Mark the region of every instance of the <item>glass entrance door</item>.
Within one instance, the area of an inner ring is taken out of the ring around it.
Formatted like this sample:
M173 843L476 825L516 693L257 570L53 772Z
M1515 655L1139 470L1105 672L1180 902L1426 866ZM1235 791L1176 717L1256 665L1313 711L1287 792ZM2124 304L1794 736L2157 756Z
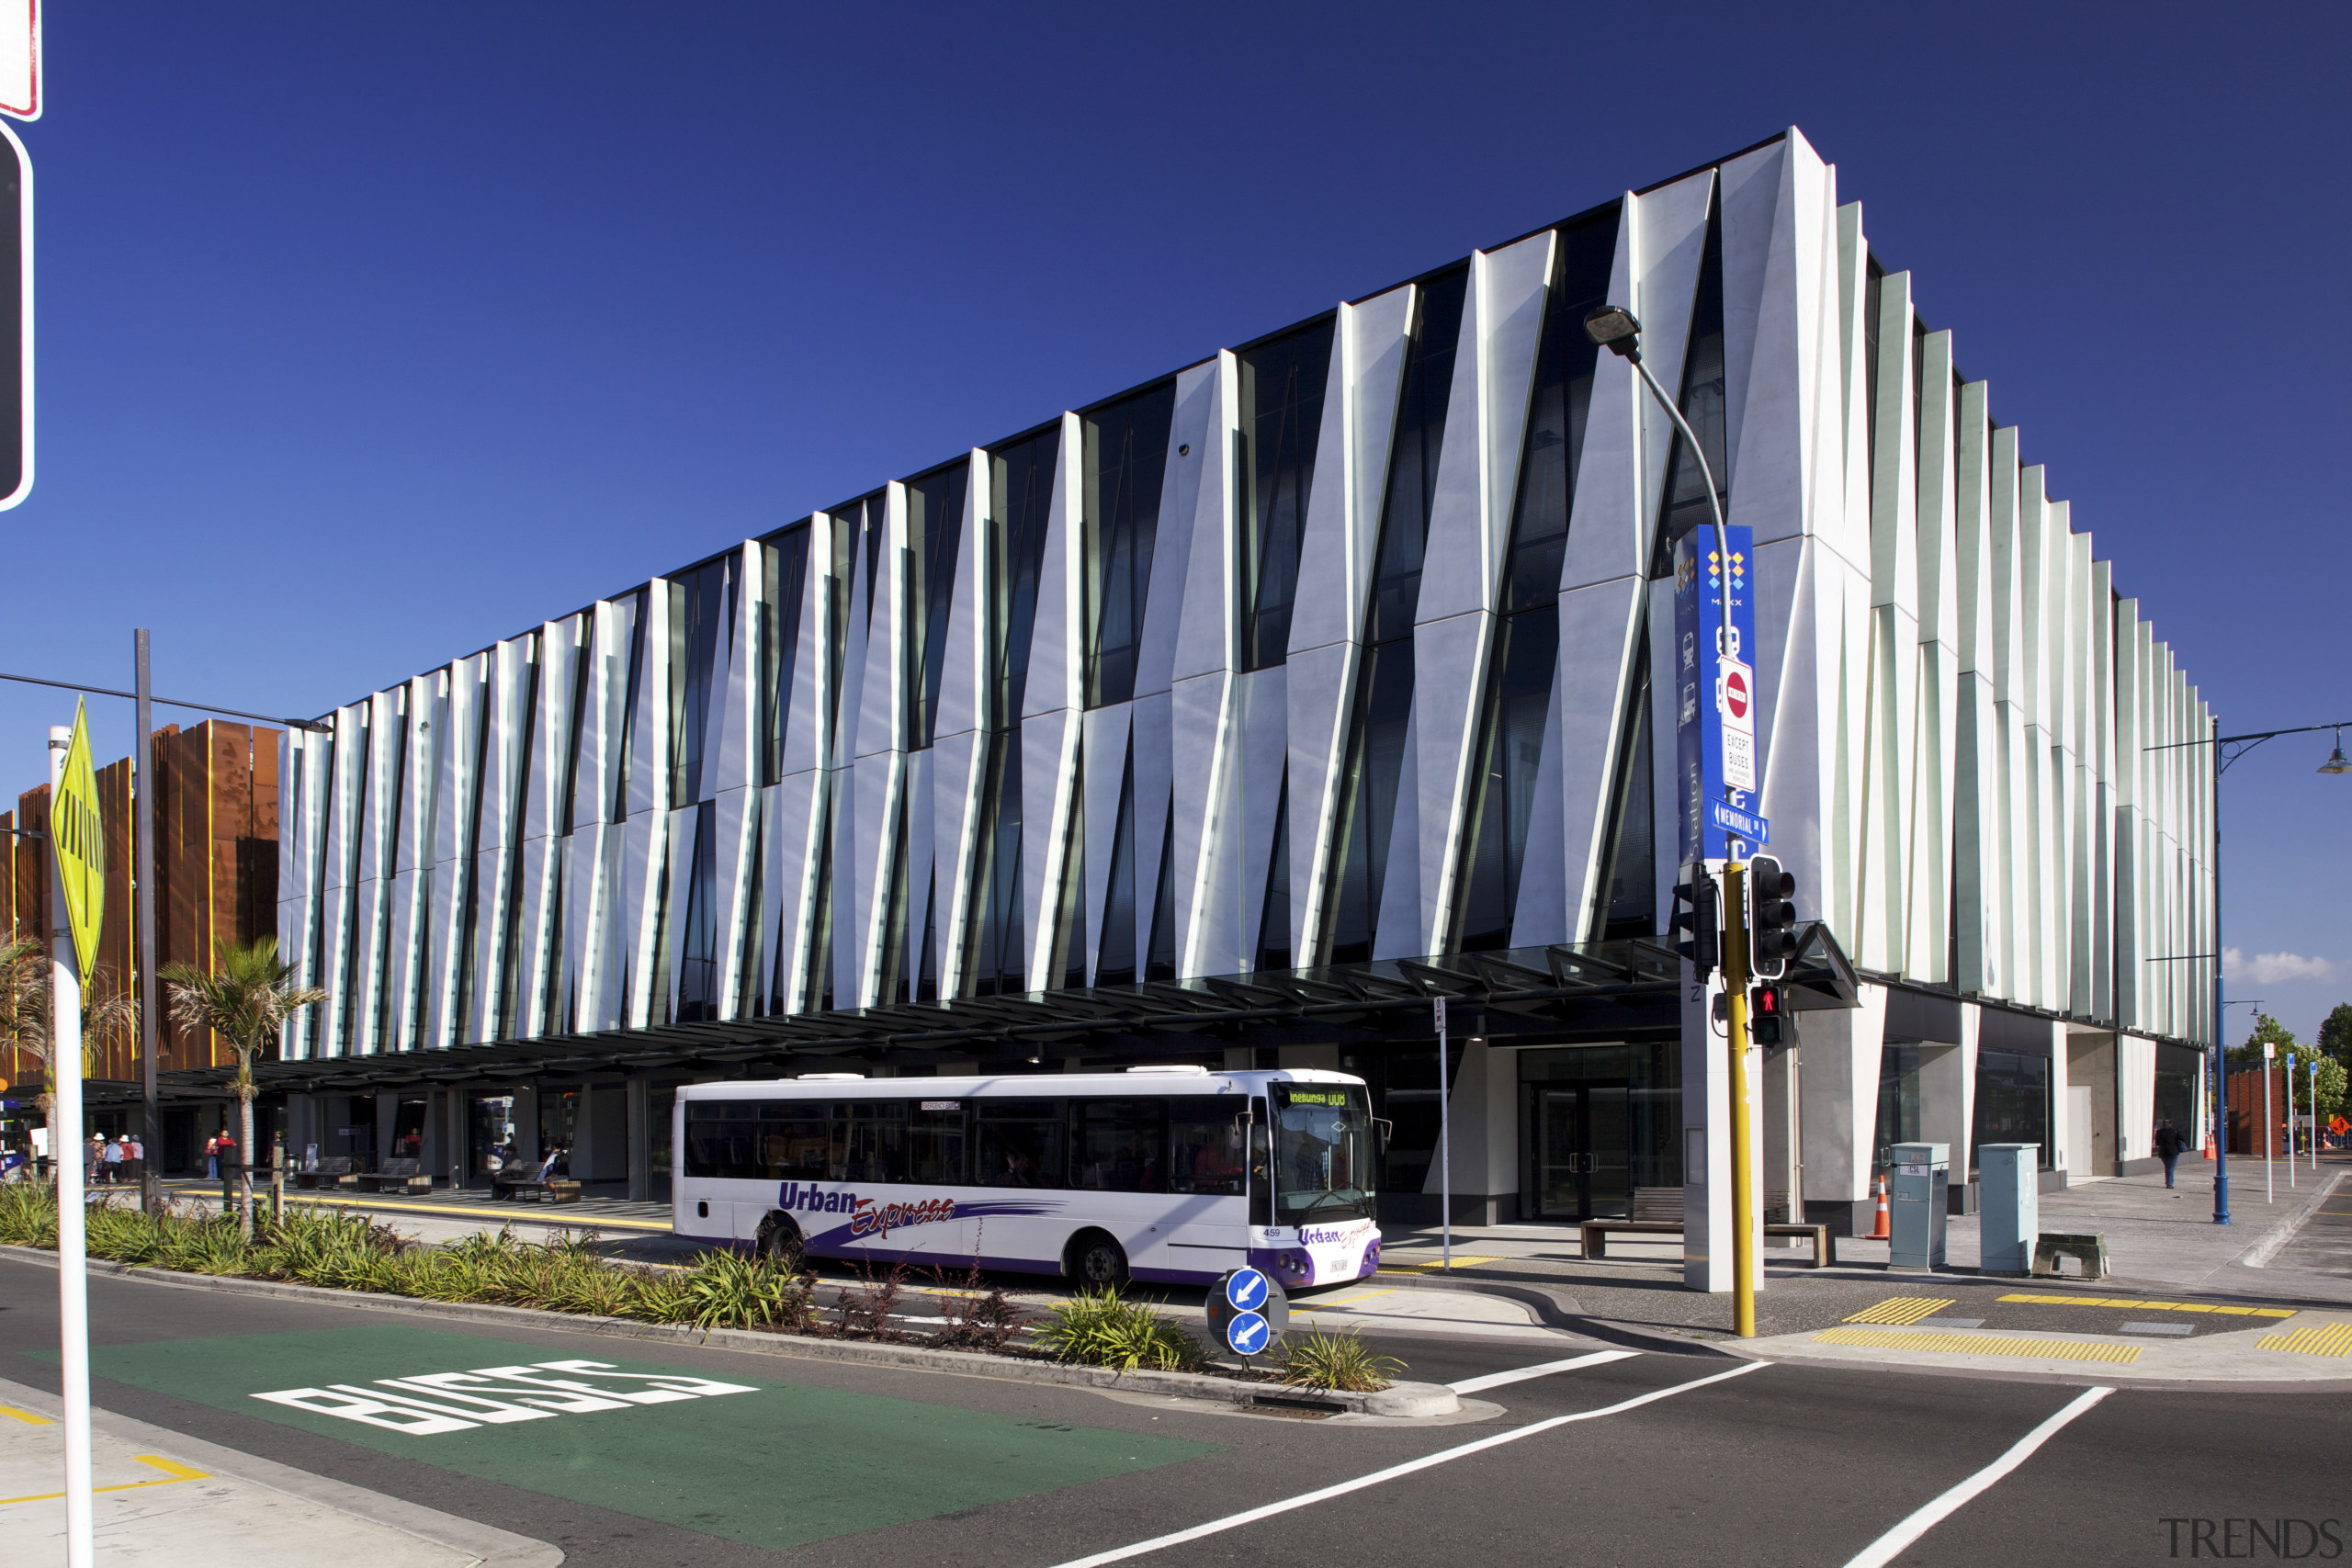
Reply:
M1630 1212L1633 1184L1629 1088L1621 1082L1563 1086L1547 1084L1530 1086L1535 1173L1534 1218L1565 1221L1622 1216Z

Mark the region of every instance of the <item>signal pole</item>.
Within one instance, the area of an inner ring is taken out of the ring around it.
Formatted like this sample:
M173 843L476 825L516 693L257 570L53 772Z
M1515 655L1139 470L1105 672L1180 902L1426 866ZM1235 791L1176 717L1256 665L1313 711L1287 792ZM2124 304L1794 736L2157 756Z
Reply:
M1750 1168L1752 1128L1748 1064L1748 950L1745 866L1736 858L1725 864L1724 969L1729 1031L1735 1298L1735 1333L1741 1337L1756 1337L1756 1259L1752 1229L1756 1201Z

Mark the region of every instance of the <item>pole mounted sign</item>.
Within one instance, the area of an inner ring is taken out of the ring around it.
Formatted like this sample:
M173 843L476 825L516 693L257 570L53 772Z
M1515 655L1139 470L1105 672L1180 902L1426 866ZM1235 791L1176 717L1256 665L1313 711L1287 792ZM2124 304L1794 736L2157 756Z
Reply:
M1751 530L1744 525L1724 528L1728 551L1718 552L1712 530L1696 529L1677 541L1675 591L1676 626L1674 686L1677 725L1677 796L1679 807L1682 864L1732 858L1733 839L1758 849L1769 841L1769 823L1755 808L1761 780L1756 721L1757 692L1749 651L1754 643ZM1724 626L1724 597L1727 586L1731 626Z
M51 805L51 828L66 912L83 987L89 987L104 910L106 874L106 845L93 768L85 706L79 702L57 798Z
M0 512L15 507L28 496L34 478L34 375L32 172L28 153L14 132L0 122ZM27 122L38 118L41 111L41 23L40 0L0 0L0 113Z

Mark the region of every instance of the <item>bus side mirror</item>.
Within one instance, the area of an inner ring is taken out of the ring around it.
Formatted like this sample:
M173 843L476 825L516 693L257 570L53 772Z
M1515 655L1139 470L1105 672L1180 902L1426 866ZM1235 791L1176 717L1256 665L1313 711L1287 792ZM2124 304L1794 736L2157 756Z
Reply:
M1371 1118L1372 1122L1376 1131L1381 1151L1385 1154L1393 1134L1393 1122L1387 1119Z

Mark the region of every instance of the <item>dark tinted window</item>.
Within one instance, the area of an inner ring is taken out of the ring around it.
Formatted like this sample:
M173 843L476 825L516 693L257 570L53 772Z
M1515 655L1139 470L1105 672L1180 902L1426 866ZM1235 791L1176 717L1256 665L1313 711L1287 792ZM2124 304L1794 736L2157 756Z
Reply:
M1080 1190L1151 1192L1166 1190L1167 1105L1160 1100L1073 1100L1069 1107L1070 1154L1069 1184Z
M1016 1188L1057 1188L1064 1185L1061 1103L1053 1100L1004 1100L975 1102L973 1184L984 1186Z

